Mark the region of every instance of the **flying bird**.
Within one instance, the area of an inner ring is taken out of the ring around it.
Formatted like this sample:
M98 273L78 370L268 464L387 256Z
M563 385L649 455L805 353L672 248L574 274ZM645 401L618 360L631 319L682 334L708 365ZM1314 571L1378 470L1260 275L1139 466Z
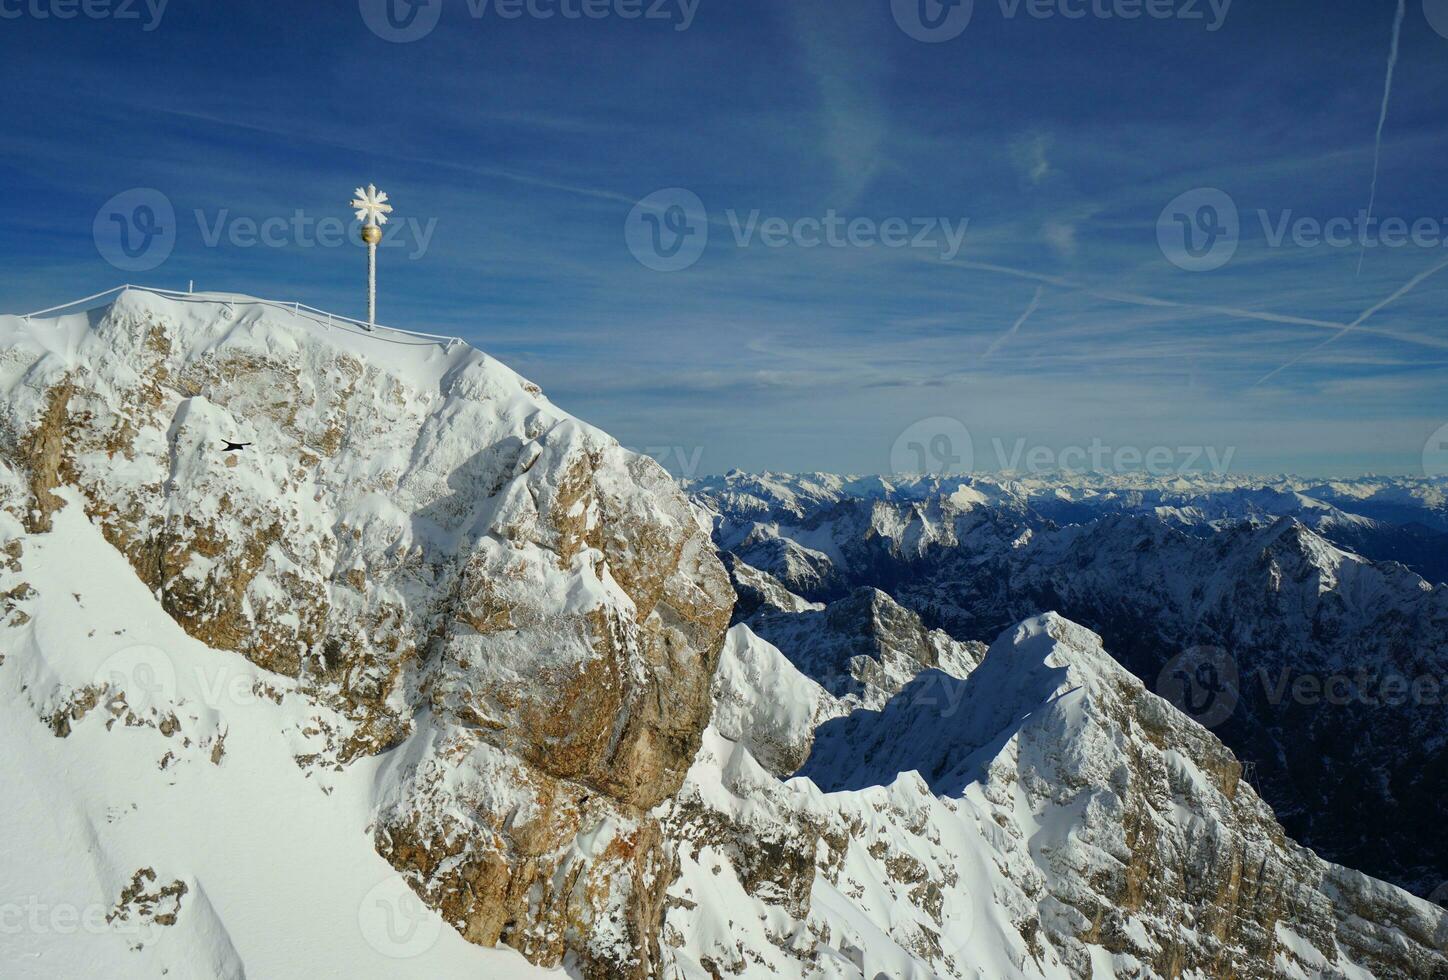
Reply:
M222 452L230 452L239 451L248 446L252 445L252 443L238 443L227 440L223 440L225 443L225 447Z

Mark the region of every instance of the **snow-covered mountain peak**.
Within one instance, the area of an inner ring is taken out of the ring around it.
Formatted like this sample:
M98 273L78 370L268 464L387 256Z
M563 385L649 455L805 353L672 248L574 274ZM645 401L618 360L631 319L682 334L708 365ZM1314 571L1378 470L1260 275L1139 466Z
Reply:
M799 778L777 783L750 760L748 720L731 711L734 739L712 732L666 822L687 846L670 916L689 975L815 977L972 977L1199 976L1277 977L1433 975L1448 968L1448 915L1426 903L1318 859L1286 838L1269 809L1242 778L1243 767L1217 739L1147 689L1109 656L1096 634L1056 614L1042 614L1007 630L963 679L926 667L879 709L859 709L823 721ZM771 660L780 690L806 690L780 657ZM741 656L750 639L740 633L728 656Z
M335 323L238 297L165 298L130 290L104 309L47 320L0 319L0 397L5 508L16 518L9 546L21 555L3 592L25 586L25 536L48 534L61 512L81 511L175 622L196 641L284 677L322 709L303 766L327 771L385 757L371 843L447 923L477 944L508 943L544 965L572 956L590 976L646 976L657 967L656 903L665 885L666 848L649 810L678 790L710 714L709 689L733 598L726 576L687 501L660 466L553 407L533 384L469 346ZM97 723L86 678L67 677L45 701L75 705L71 728ZM62 595L30 597L21 631L63 612ZM564 878L583 883L578 893L553 886ZM6 664L0 676L22 677L23 664Z
M1432 481L1374 477L1325 485L1301 480L1083 478L1079 486L1043 478L1010 482L1011 491L912 538L904 529L927 526L917 516L951 508L928 494L948 495L962 483L989 495L994 479L979 476L945 483L921 497L843 494L791 518L779 513L767 526L729 508L730 488L697 484L696 498L715 515L715 540L729 555L735 582L765 575L796 602L834 603L860 588L877 588L955 641L992 640L1014 624L1054 609L1102 634L1112 655L1154 691L1180 672L1179 658L1210 652L1212 671L1239 687L1225 700L1200 690L1193 703L1218 705L1204 720L1260 773L1256 780L1291 832L1341 863L1359 866L1425 894L1439 886L1447 850L1429 818L1443 778L1441 691L1448 673L1448 517L1433 504ZM752 608L743 616L789 656L791 641L758 623L764 616ZM1399 832L1388 835L1363 831L1375 819L1390 819ZM812 561L796 563L801 541L808 541ZM1409 692L1380 696L1383 682Z
M166 299L132 290L104 309L44 321L0 318L0 745L23 778L0 815L29 847L0 855L0 881L34 906L96 909L141 935L101 926L73 945L36 930L0 934L4 970L22 977L169 975L531 976L559 966L587 980L991 977L1429 975L1448 967L1444 916L1395 888L1324 862L1288 839L1222 742L1149 690L1075 610L1120 616L1134 642L1122 660L1172 654L1190 627L1295 654L1303 631L1362 645L1375 609L1425 631L1442 621L1442 591L1401 596L1410 573L1327 543L1312 500L1289 501L1278 517L1249 487L1207 492L1192 481L1150 484L730 474L690 503L660 467L551 405L534 385L468 345L346 325L233 295ZM280 911L302 904L296 944ZM1384 662L1404 649L1381 628Z
M992 758L1001 750L997 741L1018 726L1020 734L1047 725L1057 748L1104 761L1108 773L1112 767L1110 741L1099 745L1084 725L1091 717L1116 718L1123 714L1122 697L1133 701L1144 692L1143 685L1105 652L1099 636L1057 614L1047 613L1023 622L1003 633L964 679L929 670L919 674L877 712L860 711L823 725L817 733L814 754L800 772L825 788L857 787L889 780L894 772L919 771L938 794L961 795L966 787L985 778L974 753L985 749ZM1060 724L1053 727L1046 719L1058 715Z

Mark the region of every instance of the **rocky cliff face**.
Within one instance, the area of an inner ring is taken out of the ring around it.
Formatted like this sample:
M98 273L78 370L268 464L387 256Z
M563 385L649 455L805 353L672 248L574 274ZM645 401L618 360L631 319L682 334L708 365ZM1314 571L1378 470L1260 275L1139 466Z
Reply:
M981 622L1050 596L1109 616L1129 601L1171 617L1202 606L1233 612L1272 582L1258 625L1307 621L1345 631L1354 614L1384 606L1408 573L1379 574L1291 529L1237 550L1222 591L1139 587L1139 580L1200 555L1206 536L1069 535L1011 495L964 488L881 501L882 482L808 481L730 504L746 515L727 576L698 517L660 468L551 406L535 387L477 351L390 332L362 333L230 296L168 302L133 291L102 311L40 322L0 318L0 746L17 774L0 807L18 845L0 852L0 926L25 901L27 930L0 929L0 972L22 976L539 976L662 978L1214 977L1448 977L1448 923L1441 912L1395 888L1323 861L1288 838L1226 747L1116 664L1095 634L1057 615L1030 616L986 649L933 628L953 611ZM98 909L100 925L71 936L35 925L56 899ZM1427 588L1417 628L1441 622L1441 594ZM1208 626L1249 628L1243 615Z
M958 642L942 631L926 629L918 615L905 608L879 589L864 587L819 609L762 607L746 621L754 632L788 653L793 664L851 707L879 708L925 668L941 668L958 675L976 665L985 649L985 644Z
M666 807L666 825L684 844L684 873L671 892L668 938L701 976L863 977L1394 977L1448 977L1448 913L1393 887L1324 861L1289 840L1225 746L1115 663L1094 633L1052 614L1008 630L965 678L926 669L879 710L859 710L821 724L800 778L780 783L756 764L746 743L711 732L682 793ZM804 694L811 682L799 675L779 678L773 690Z
M382 331L366 335L235 299L180 303L130 291L105 310L48 321L0 320L0 417L12 510L32 535L46 532L67 499L73 499L190 636L291 680L319 706L318 749L298 761L320 770L387 753L374 826L376 847L449 922L476 944L507 943L543 965L572 956L587 976L657 976L657 932L673 867L652 809L678 791L711 711L709 691L734 596L686 501L661 468L551 406L537 388L477 351Z

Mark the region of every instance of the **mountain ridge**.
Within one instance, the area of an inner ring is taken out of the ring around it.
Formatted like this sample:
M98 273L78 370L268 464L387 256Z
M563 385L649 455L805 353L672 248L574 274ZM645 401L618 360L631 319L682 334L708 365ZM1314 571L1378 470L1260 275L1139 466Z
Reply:
M103 309L46 320L0 320L0 740L28 780L0 806L20 846L0 855L0 912L21 909L52 926L0 933L0 962L21 976L286 975L709 978L770 974L817 978L1144 975L1430 976L1448 969L1448 917L1397 888L1325 862L1288 839L1219 740L1129 674L1089 629L1054 613L1020 616L990 648L952 636L905 584L917 561L964 542L996 542L1005 558L1060 530L1017 499L969 489L854 505L826 481L788 504L807 519L819 500L829 513L796 542L785 522L751 523L749 548L782 557L772 571L732 554L721 508L695 505L658 465L554 407L534 384L468 346L337 327L241 298L173 300L131 290ZM984 621L1016 610L987 588L957 611ZM100 914L75 942L47 909ZM985 565L971 558L945 586L977 584ZM1175 527L1161 539L1177 550L1206 546ZM852 583L855 562L887 583ZM1042 590L1056 581L1024 574L1016 584Z
M1430 583L1398 561L1372 561L1339 547L1292 513L1270 519L1183 524L1176 513L1165 519L1151 507L1104 505L1079 523L1059 523L1009 487L985 481L905 480L902 493L887 483L807 476L797 481L740 475L719 485L694 485L695 500L714 516L716 545L731 557L735 581L765 575L804 602L834 603L858 587L876 587L958 641L985 640L1025 618L1055 610L1103 634L1116 657L1157 691L1181 658L1212 650L1211 669L1241 681L1220 717L1199 716L1256 767L1263 790L1291 831L1335 860L1369 869L1427 895L1439 885L1448 856L1432 823L1436 787L1448 779L1448 734L1441 722L1441 701L1448 689L1448 585ZM1319 692L1366 668L1369 678L1337 705ZM1359 690L1387 678L1409 694L1386 706ZM1402 835L1384 841L1355 829L1383 816L1397 823ZM1429 511L1437 506L1437 482L1412 483ZM1380 480L1359 488L1367 500L1381 497ZM1046 483L1040 493L1053 504L1059 487ZM1305 698L1293 684L1307 674Z

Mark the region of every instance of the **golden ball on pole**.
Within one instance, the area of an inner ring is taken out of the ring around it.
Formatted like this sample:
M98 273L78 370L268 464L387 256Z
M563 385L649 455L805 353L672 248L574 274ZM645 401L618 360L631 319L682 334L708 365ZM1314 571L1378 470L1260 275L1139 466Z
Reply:
M366 188L358 187L351 205L355 210L357 219L362 222L360 240L368 246L368 292L368 325L375 325L376 299L376 251L383 238L381 227L393 209L387 202L388 196L383 192L378 191L374 185L369 184Z

